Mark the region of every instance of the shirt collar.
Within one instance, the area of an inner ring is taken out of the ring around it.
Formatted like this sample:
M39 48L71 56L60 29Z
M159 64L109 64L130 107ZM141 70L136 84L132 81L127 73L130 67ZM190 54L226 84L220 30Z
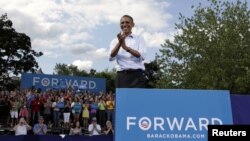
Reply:
M132 33L127 37L133 38L134 36L134 34Z

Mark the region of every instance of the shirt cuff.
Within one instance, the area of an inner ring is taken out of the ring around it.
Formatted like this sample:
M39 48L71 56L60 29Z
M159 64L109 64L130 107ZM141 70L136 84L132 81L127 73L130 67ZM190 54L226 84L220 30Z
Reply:
M109 57L109 61L114 61L115 59L115 57Z

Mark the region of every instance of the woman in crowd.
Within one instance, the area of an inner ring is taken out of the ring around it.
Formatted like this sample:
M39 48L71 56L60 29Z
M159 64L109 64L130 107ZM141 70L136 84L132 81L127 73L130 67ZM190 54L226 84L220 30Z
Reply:
M73 116L74 114L74 119L75 123L77 121L79 121L79 117L82 109L82 104L79 99L80 98L76 97L76 100L72 106L71 104L72 108L72 111L74 111Z
M106 129L104 131L105 134L108 135L113 135L114 133L114 131L111 121L107 120L106 123Z
M66 103L65 106L63 113L64 121L64 128L69 128L70 126L70 104L69 100L66 100L65 103Z
M77 120L73 126L74 127L70 129L70 131L69 135L82 135L82 130L80 126L80 122L78 121Z
M87 129L88 128L89 114L89 102L87 101L85 101L83 105L82 117L83 119L83 128Z

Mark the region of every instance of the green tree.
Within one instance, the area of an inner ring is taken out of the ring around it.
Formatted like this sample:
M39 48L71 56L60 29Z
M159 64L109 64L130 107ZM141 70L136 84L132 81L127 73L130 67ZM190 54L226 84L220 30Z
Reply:
M107 69L106 69L103 71L95 73L95 77L102 78L106 78L106 87L108 93L110 91L115 92L115 79L116 71L117 70L113 69L110 71Z
M242 2L239 0L233 2L212 0L208 1L210 2L210 6L202 7L200 3L198 7L192 7L194 10L194 15L188 18L180 14L180 23L176 24L176 28L182 32L175 36L173 42L166 40L160 51L161 54L156 57L160 67L160 79L157 83L157 87L166 88L177 88L200 89L224 89L228 90L232 93L250 94L250 12L247 6L247 2Z
M10 82L10 76L13 75L19 75L20 73L27 72L35 72L37 69L39 67L35 57L39 57L43 55L42 52L37 52L31 49L31 44L30 37L23 33L19 33L15 31L15 29L11 26L13 25L12 21L8 19L7 14L5 14L0 16L0 49L1 47L0 56L0 64L1 84L0 85L4 87Z
M90 69L90 76L95 76L96 72L96 70L94 69Z
M148 63L145 63L145 75L147 79L146 86L146 88L154 88L156 83L158 79L158 75L159 77L158 72L159 68L158 64L156 60L154 60Z
M89 76L88 72L87 72L84 70L82 70L78 69L78 67L74 65L70 64L72 65L62 64L64 63L60 64L62 63L57 63L54 69L55 73L55 74L59 75L63 75L78 76L83 76L81 77Z

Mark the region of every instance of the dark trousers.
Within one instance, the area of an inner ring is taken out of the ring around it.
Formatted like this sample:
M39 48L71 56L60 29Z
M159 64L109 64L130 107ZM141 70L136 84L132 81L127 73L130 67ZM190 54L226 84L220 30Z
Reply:
M138 69L136 70L130 70L118 71L116 77L116 88L145 88L145 86L146 80L145 75L143 70Z
M106 110L99 110L99 115L97 116L99 116L98 120L99 118L99 124L102 126L100 127L105 127L106 117Z

